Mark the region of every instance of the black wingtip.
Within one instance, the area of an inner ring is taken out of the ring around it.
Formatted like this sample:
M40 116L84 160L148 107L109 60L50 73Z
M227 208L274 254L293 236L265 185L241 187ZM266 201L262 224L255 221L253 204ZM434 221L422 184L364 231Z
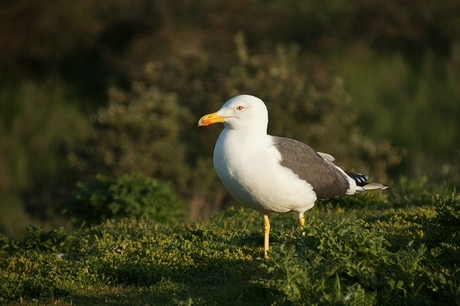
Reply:
M363 187L367 184L368 176L364 174L361 173L357 173L345 171L345 173L355 181L357 186L362 187Z

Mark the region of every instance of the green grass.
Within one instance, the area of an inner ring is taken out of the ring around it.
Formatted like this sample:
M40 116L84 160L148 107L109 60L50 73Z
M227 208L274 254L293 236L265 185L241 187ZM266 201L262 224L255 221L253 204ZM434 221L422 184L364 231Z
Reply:
M73 305L266 305L458 305L460 298L460 277L458 263L460 256L460 198L457 193L444 189L430 189L423 183L402 181L403 188L320 202L306 216L306 227L302 230L297 228L296 215L272 215L270 260L262 260L262 219L259 213L244 208L233 208L217 214L213 218L192 223L163 224L147 219L108 220L102 224L70 232L59 229L47 232L35 227L29 227L27 236L20 239L0 238L0 302L12 305L34 305L38 304Z

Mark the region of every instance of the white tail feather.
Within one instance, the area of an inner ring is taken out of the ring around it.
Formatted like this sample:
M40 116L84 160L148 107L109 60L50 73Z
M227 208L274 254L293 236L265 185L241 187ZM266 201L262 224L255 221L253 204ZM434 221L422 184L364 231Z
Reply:
M357 186L356 188L356 192L364 192L372 190L383 190L389 188L389 186L387 185L382 184L378 183L369 183L365 185L361 187L362 186Z
M388 188L390 186L378 183L369 183L363 186L364 191L365 190L383 190Z

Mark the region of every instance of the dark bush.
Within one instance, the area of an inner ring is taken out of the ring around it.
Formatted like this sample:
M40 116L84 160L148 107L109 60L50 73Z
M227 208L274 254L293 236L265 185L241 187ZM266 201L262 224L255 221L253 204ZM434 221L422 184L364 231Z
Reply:
M107 219L134 218L146 217L162 223L171 222L176 222L185 218L186 212L186 206L175 194L168 183L146 176L140 173L132 173L119 176L115 179L100 175L97 176L97 181L89 184L78 183L77 187L72 196L64 204L64 212L69 215L73 222L76 224L91 223L89 224L99 223Z

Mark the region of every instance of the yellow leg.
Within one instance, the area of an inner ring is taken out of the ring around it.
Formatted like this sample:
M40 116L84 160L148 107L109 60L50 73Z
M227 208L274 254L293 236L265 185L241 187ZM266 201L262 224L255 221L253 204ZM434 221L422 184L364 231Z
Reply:
M303 215L301 216L299 216L298 222L301 229L303 228L305 223L305 219Z
M299 216L298 222L301 230L303 229L305 223L305 219L303 215L304 214L300 215ZM306 234L303 230L302 232L302 236L305 236Z
M264 257L265 259L269 259L268 253L269 249L269 240L270 224L269 219L267 214L264 214Z

